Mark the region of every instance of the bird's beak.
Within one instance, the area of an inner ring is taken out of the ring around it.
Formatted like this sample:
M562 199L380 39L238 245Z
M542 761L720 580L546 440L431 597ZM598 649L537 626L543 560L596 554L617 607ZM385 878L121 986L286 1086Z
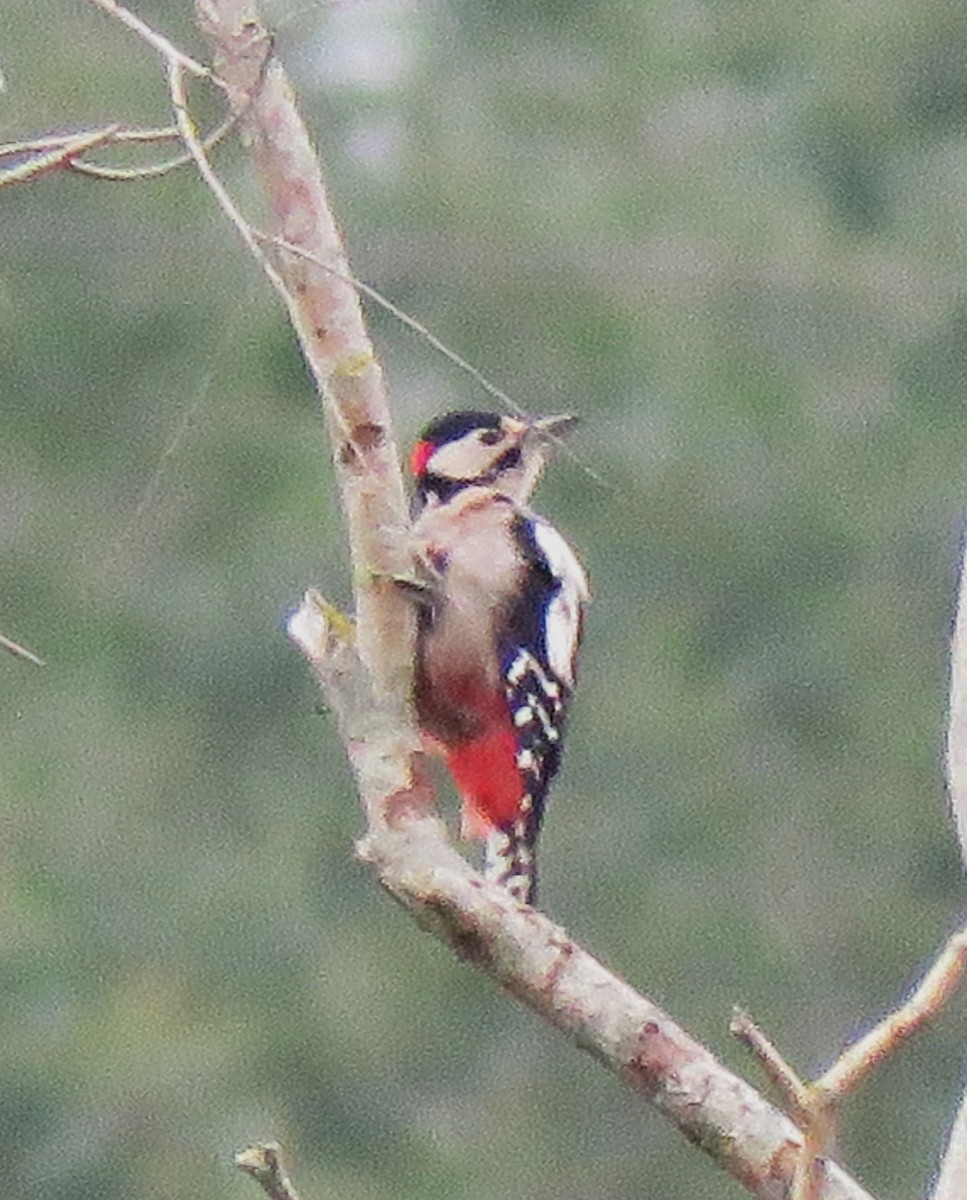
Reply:
M568 434L578 424L578 418L572 415L557 415L535 419L529 423L528 431L543 441L551 441Z

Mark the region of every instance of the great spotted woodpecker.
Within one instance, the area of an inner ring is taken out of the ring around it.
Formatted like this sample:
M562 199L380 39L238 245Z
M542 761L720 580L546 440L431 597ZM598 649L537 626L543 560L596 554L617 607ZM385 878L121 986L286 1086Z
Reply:
M569 545L554 527L526 507L541 475L551 441L574 421L567 416L525 421L489 412L458 411L430 423L414 446L410 461L415 480L413 503L415 551L428 579L418 625L415 701L418 720L427 745L445 758L462 799L462 835L485 840L485 873L527 904L535 901L536 845L551 781L560 766L565 715L573 692L584 608L589 596L585 573Z

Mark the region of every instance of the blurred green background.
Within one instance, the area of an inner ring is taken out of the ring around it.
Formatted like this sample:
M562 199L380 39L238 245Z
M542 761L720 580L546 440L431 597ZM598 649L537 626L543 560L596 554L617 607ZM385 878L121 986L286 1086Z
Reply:
M535 412L574 411L585 419L575 450L550 474L540 499L586 556L596 590L567 760L543 838L545 908L740 1070L757 1075L725 1033L731 1004L746 1003L797 1064L814 1071L898 997L961 913L964 889L941 786L947 651L967 453L967 11L959 0L779 3L761 1L347 0L331 5L275 2L267 13L317 139L357 270ZM258 1137L282 1139L305 1200L641 1197L709 1200L745 1194L633 1096L415 928L351 856L361 824L340 745L281 621L306 584L346 600L346 557L318 409L281 309L205 191L187 170L153 183L107 184L60 176L0 193L0 626L49 660L43 671L0 655L0 1174L6 1192L39 1200L224 1200L256 1193L229 1165L232 1150ZM153 55L91 5L6 0L1 54L0 137L167 118L163 81ZM883 1200L920 1194L933 1167L964 1071L964 1000L849 1104L840 1143L845 1162ZM404 437L444 408L488 403L472 382L383 312L371 315ZM136 10L202 55L187 0L152 0ZM257 211L242 152L231 146L216 161L244 207Z

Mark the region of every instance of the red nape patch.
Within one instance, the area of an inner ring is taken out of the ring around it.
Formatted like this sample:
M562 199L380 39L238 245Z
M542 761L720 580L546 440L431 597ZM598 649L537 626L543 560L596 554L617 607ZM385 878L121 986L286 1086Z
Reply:
M450 748L445 759L463 800L462 829L464 837L485 838L493 828L509 824L517 815L524 790L520 773L516 765L516 742L512 728L507 726L475 740Z
M433 443L426 441L419 441L413 447L410 458L410 465L413 475L418 478L422 477L426 470L428 462L436 448Z

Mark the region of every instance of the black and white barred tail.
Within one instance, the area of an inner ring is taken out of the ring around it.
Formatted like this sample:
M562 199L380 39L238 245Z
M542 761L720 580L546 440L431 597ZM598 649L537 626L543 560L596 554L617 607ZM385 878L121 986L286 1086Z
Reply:
M543 819L549 787L560 765L562 736L569 690L556 675L529 650L518 647L505 668L504 677L508 704L517 740L516 763L525 789L515 821L491 833L486 842L484 871L487 878L499 883L524 903L533 904L536 897L537 875L537 843Z
M487 838L485 845L484 875L489 880L505 888L519 901L532 905L536 902L537 884L537 845L539 825L534 816L534 808L529 796L524 796L526 807L519 818L509 827L492 831Z

